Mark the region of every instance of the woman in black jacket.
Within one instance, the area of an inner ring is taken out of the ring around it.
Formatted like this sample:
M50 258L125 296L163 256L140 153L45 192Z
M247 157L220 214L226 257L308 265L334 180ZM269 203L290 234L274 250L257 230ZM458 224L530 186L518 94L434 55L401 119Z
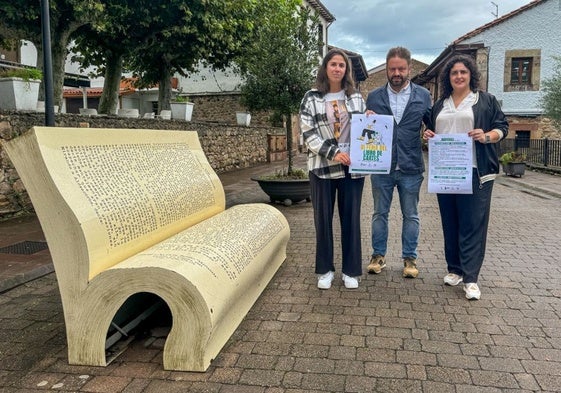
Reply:
M488 93L478 90L479 74L473 58L462 55L455 55L445 66L440 76L442 95L432 108L431 121L423 135L425 139L432 138L435 134L466 133L470 136L474 144L473 175L472 194L437 194L443 230L448 273L444 278L444 284L455 286L463 282L466 299L479 299L481 294L478 284L478 277L484 259L490 210L492 191L494 180L499 172L499 163L497 150L495 144L508 135L508 122L495 97Z

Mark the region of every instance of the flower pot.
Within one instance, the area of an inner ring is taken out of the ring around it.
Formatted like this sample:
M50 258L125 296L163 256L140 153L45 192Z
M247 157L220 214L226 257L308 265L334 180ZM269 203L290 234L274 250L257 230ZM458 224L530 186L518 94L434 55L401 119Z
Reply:
M171 115L172 119L177 119L182 120L191 121L193 111L194 103L186 102L171 102Z
M250 124L251 118L251 114L247 112L236 112L236 116L237 124L243 126L249 126Z
M524 175L526 166L525 162L510 162L512 163L502 164L504 174L508 176L515 176L520 177Z
M45 102L43 101L37 101L36 111L38 112L42 112L44 113L46 109L45 106ZM53 105L53 109L54 113L59 113L59 106L57 105Z
M139 118L139 110L134 108L127 108L123 109L118 109L117 115L120 117L133 118Z
M7 77L3 78L0 78L0 109L7 110L21 110L36 111L40 84L41 80L26 80L16 77Z
M253 181L257 181L261 188L269 197L271 202L282 202L287 206L304 200L309 201L311 200L311 191L309 181L309 179L270 179L252 178Z
M97 116L98 114L97 109L93 108L79 108L79 111L80 115L91 116Z

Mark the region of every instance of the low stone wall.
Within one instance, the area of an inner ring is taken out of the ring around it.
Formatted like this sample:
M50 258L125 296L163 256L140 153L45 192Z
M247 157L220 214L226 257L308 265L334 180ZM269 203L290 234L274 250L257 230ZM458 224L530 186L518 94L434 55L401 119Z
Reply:
M282 156L271 150L271 139L282 138L285 134L285 130L281 128L258 126L242 127L235 124L212 122L190 122L175 120L121 118L116 116L101 116L89 117L73 114L55 114L55 124L59 127L120 128L137 129L188 130L197 131L202 147L214 170L218 173L249 167L268 162ZM7 155L0 145L0 220L27 213L32 211L32 207L24 187ZM25 132L34 126L43 126L45 122L45 114L33 112L26 113L14 112L0 112L0 141L9 140Z
M193 121L206 121L232 123L236 123L236 112L243 112L247 110L240 102L240 94L205 94L203 95L195 95L189 96L189 101L193 102L194 106L192 118ZM271 122L270 115L272 114L268 111L251 111L251 125L260 126L268 126Z

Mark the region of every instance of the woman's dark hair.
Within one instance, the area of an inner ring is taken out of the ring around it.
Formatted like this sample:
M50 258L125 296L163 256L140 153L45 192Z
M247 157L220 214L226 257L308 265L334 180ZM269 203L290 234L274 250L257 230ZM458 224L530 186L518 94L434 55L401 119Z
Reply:
M453 89L450 80L450 72L454 65L458 63L462 63L470 72L470 89L472 92L476 92L479 86L480 74L477 68L475 61L472 56L462 55L455 55L448 61L441 72L440 76L441 94L443 98L449 97L452 93Z
M335 48L330 50L323 59L323 60L317 74L316 81L316 87L322 94L326 94L330 91L329 81L327 75L327 65L332 58L336 55L342 56L346 64L346 68L344 76L341 82L341 88L345 90L345 94L348 96L355 92L355 85L353 75L351 62L346 54L340 49Z

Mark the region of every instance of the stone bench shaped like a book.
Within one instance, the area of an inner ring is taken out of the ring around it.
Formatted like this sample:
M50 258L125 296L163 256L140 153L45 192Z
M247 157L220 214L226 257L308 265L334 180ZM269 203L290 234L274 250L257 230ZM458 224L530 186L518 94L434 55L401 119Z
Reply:
M235 330L285 259L290 232L286 218L275 208L266 204L246 204L225 209L225 195L220 181L203 153L196 132L147 130L35 127L28 132L4 144L5 148L29 194L47 240L54 264L63 306L67 335L69 364L106 366L105 341L112 318L129 297L144 292L155 294L168 305L172 318L172 326L165 344L163 356L164 369L204 372Z

